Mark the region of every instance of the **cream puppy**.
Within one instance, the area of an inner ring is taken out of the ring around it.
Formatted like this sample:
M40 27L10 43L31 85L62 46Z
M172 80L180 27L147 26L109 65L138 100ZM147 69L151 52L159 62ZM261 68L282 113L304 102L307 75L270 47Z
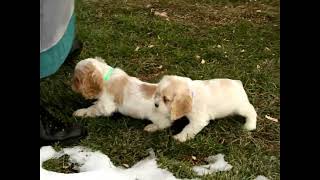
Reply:
M243 127L247 130L252 130L256 129L257 114L254 108L249 101L246 93L240 80L223 79L201 80L191 80L190 78L177 76L164 76L158 85L154 98L155 106L160 113L167 114L169 115L171 120L174 121L184 116L188 118L190 122L180 133L174 136L175 139L181 142L191 139L205 127L209 124L209 121L218 118L222 118L232 114L236 114L246 117L246 122Z
M124 115L139 119L149 119L154 123L147 125L144 129L145 131L152 132L169 127L171 123L169 116L158 111L155 111L154 100L153 100L157 86L157 84L154 84L143 82L136 78L128 75L122 70L118 68L113 68L105 63L103 59L98 57L94 58L89 58L81 61L76 65L72 82L72 89L80 94L87 99L98 99L92 106L83 109L79 109L74 112L74 116L86 117L109 116L115 112L119 112Z

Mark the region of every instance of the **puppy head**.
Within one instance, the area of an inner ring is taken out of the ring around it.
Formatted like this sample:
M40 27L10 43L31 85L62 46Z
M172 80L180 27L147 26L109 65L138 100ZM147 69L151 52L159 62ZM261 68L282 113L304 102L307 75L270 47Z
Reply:
M83 97L87 99L98 99L103 89L103 76L102 74L96 66L93 61L93 59L88 59L79 62L76 67L74 73L72 80L72 90L78 93L82 94Z
M164 76L164 78L160 81L156 92L155 99L155 106L158 110L159 111L166 114L169 114L172 121L176 120L184 116L190 112L191 112L192 108L192 93L188 85L187 80L187 79L175 76Z

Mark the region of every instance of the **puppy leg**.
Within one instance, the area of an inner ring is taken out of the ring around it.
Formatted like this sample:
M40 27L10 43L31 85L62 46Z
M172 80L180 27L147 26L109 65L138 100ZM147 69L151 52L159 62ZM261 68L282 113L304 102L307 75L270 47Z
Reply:
M157 120L153 119L151 120L153 123L146 126L145 126L144 130L148 132L153 132L167 128L171 126L171 123L169 119L158 118L160 119Z
M247 106L243 106L239 109L238 113L242 116L244 116L246 118L246 122L243 127L245 129L249 131L257 129L256 128L257 114L253 106L249 103Z
M148 125L144 127L144 131L150 132L154 132L160 130L159 126L153 123L149 124Z
M185 142L187 140L194 138L196 134L198 134L203 128L209 124L210 119L206 117L201 117L201 115L197 116L199 117L195 116L194 118L189 118L190 122L187 126L185 126L183 130L178 134L172 137L175 139L181 142Z
M105 116L109 116L114 112L116 111L116 105L111 101L96 101L93 105L87 108L80 109L76 110L73 114L74 116L83 117L92 117Z

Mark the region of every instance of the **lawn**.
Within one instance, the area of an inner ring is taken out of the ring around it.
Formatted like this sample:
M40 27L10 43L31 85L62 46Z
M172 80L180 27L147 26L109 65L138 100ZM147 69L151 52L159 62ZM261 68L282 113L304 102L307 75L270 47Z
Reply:
M88 137L81 141L80 145L99 150L108 155L117 167L125 164L132 165L148 155L147 149L154 148L160 166L167 168L179 178L193 178L197 177L190 168L196 164L203 164L205 157L219 153L225 154L225 159L234 167L230 171L217 173L203 177L203 179L253 179L258 175L263 175L271 179L280 179L280 124L265 118L266 114L279 120L280 116L280 4L278 0L176 0L172 1L164 0L85 0L76 2L77 28L78 37L84 44L81 54L74 59L75 63L87 57L101 56L106 62L114 67L119 67L131 75L150 82L157 82L164 74L173 74L187 76L193 79L229 78L242 80L250 100L257 110L258 116L257 131L247 132L241 129L244 119L240 117L229 117L213 121L192 140L182 143L178 143L172 139L172 135L178 131L179 125L163 131L150 134L143 131L143 127L150 122L130 118L117 114L111 117L89 118L84 119L72 117L73 111L87 106L91 103L72 91L70 83L74 67L74 63L65 63L56 74L40 81L40 103L58 120L69 122L76 121L88 127L89 133ZM45 164L48 169L63 171L59 165L59 161L50 161ZM155 11L167 13L168 18L153 15ZM186 119L182 119L180 123L185 123ZM58 143L55 147L62 147ZM195 161L191 156L197 157Z

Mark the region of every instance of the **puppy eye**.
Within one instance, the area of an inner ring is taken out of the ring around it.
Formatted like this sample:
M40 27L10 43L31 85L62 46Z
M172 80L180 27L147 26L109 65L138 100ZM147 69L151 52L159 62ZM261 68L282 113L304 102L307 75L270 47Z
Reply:
M166 96L163 96L163 100L165 104L166 103L170 101Z

